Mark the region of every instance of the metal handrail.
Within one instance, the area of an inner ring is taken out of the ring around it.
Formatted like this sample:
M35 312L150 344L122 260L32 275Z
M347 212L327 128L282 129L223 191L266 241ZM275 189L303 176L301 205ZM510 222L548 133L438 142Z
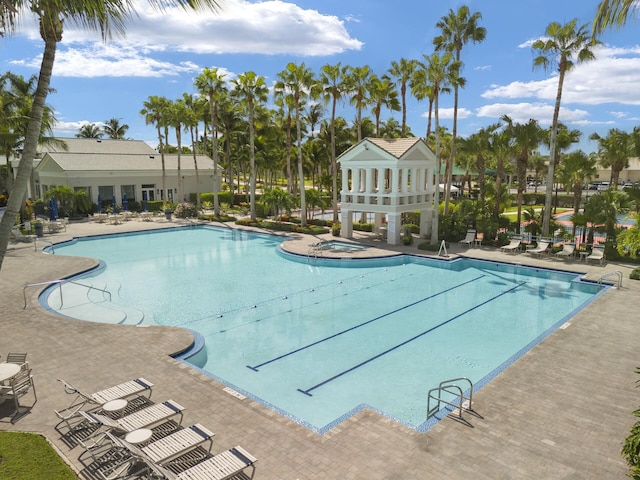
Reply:
M617 278L617 282L613 284L615 287L620 288L622 287L622 277L623 277L621 272L617 270L601 275L598 280L598 284L602 284L604 279L615 275Z
M55 254L55 250L54 245L53 243L45 240L40 240L41 243L44 243L49 245L50 246L51 246L52 253ZM37 244L38 240L37 237L34 241L34 250L37 251Z
M91 290L96 290L108 294L109 298L109 301L111 301L111 293L107 290L98 288L93 286L80 283L72 280L63 279L41 282L25 285L23 288L23 293L24 305L23 309L27 309L27 303L26 292L27 288L48 285L58 284L59 285L61 308L63 305L62 284L69 283L73 283L73 284L86 287Z
M463 409L470 411L473 411L472 406L473 386L472 381L465 377L460 377L454 379L446 380L440 383L438 387L430 389L428 393L427 410L427 418L429 418L440 410L440 404L443 403L458 410L458 418L462 419L462 413ZM439 394L440 392L444 392L455 395L458 399L456 403L443 399ZM453 382L460 382L463 381L469 383L469 396L465 397L462 388ZM437 401L436 405L432 408L430 406L431 399ZM468 405L465 408L464 401L468 399ZM435 392L439 392L437 396L434 395Z

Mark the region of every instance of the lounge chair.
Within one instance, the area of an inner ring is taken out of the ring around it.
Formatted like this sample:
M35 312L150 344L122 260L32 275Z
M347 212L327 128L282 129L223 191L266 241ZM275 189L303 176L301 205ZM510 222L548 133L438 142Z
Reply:
M132 444L107 432L109 440L113 446L123 448L134 455L140 458L147 459L157 465L164 465L181 456L193 450L209 441L209 447L207 451L211 451L214 433L210 431L201 424L196 424L186 428L180 429L158 440L141 447Z
M154 473L169 480L191 480L196 479L217 480L238 479L249 480L253 478L255 473L257 459L239 445L226 451L219 453L196 464L188 469L176 474L169 470L153 464L148 465ZM251 476L246 475L243 471L252 466Z
M460 244L466 245L469 247L475 242L476 236L476 230L474 229L469 229L468 231L467 229L466 237L458 242Z
M574 258L575 256L575 250L576 246L575 243L566 243L563 245L563 249L555 254L556 257L569 258Z
M180 415L179 425L182 421L184 407L171 400L167 400L161 404L155 404L115 420L104 415L90 412L80 411L80 415L91 425L97 425L98 429L93 432L90 436L82 440L79 440L79 444L84 448L86 453L90 454L95 459L94 452L102 448L107 440L107 443L113 435L122 436L139 429L155 427L168 421L176 415Z
M15 376L11 378L8 385L0 385L0 395L13 398L16 410L12 418L15 420L20 414L20 410L22 406L20 403L19 398L25 395L31 388L33 391L34 401L32 405L28 407L28 411L34 406L37 401L36 391L30 368L21 369Z
M208 480L223 480L228 479L240 474L249 467L252 467L250 479L254 477L257 459L241 447L237 446L226 451L215 455L215 456L201 462L177 475L176 480L189 480L193 478L205 478Z
M124 399L147 392L150 399L151 396L153 384L143 378L136 378L136 379L125 382L94 393L88 394L69 383L63 380L58 379L64 386L65 393L76 396L69 406L61 410L53 410L61 421L55 427L65 422L69 429L74 429L69 420L79 415L80 410L86 410L90 411L98 408L110 401L118 399Z
M138 429L151 427L164 422L179 414L180 418L179 424L182 420L184 407L171 400L168 400L162 403L152 405L115 420L105 415L84 411L80 411L79 414L90 423L101 425L111 430L116 434L125 434Z
M15 243L19 242L28 243L36 241L37 235L26 235L22 233L18 227L13 227L10 234L10 240Z
M529 249L524 253L535 255L541 255L547 252L550 246L551 242L545 241L539 241L536 247L534 248Z
M500 250L504 252L515 252L515 251L520 249L521 247L522 237L520 236L513 236L509 244L501 247L500 246Z
M593 246L591 254L586 257L585 262L587 263L590 261L597 261L602 265L604 264L605 258L604 250L604 246L603 246L595 245L597 246Z

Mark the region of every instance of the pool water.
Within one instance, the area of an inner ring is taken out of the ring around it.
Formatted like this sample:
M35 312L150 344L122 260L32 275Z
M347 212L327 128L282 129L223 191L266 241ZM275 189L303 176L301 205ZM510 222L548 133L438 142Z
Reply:
M598 286L578 281L578 274L528 268L520 266L464 259L445 261L408 256L382 260L312 261L298 256L292 262L277 247L283 238L225 229L202 227L90 238L56 246L56 254L96 257L104 261L104 268L76 280L112 292L110 303L102 293L66 283L64 308L57 294L47 296L46 305L66 315L122 323L170 325L193 329L203 338L207 354L198 367L221 382L318 432L323 432L363 408L371 408L419 431L428 428L426 399L428 390L450 378L467 377L479 388L591 301L600 290Z
M360 244L340 241L334 240L330 240L326 241L320 242L314 246L322 250L329 250L341 252L353 252L367 250L370 246Z

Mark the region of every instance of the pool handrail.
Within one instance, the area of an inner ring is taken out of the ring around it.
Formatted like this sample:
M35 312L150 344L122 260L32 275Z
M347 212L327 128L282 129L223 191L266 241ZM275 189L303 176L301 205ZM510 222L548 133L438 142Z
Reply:
M25 285L23 288L23 296L24 304L23 309L27 309L27 303L26 292L27 288L40 286L47 285L52 285L56 284L59 286L60 296L60 305L62 308L63 304L62 285L65 283L71 283L77 285L86 287L91 290L97 290L109 295L109 301L111 301L111 293L107 290L77 282L69 279L58 279L54 280L41 282L30 284Z

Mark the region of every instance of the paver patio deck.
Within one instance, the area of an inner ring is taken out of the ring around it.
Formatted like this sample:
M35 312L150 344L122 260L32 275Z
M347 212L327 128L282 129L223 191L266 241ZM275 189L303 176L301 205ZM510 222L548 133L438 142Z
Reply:
M474 408L483 418L469 416L472 428L447 418L423 435L365 410L321 436L248 399L241 400L222 391L224 386L168 356L189 346L192 340L191 334L178 328L118 326L72 320L44 311L37 302L37 289L28 290L28 307L23 309L23 285L59 278L95 265L95 260L42 254L26 243L10 247L0 273L0 355L12 351L28 351L39 397L32 412L11 425L8 418L0 418L0 429L38 432L46 436L73 467L80 470L79 447L70 451L53 428L57 421L52 409L68 405L69 399L56 379L63 378L90 392L140 376L154 382L153 400L174 399L186 407L184 424L201 423L215 432L214 453L240 444L258 458L256 480L397 479L625 479L627 470L619 451L634 419L630 412L640 405L640 389L636 388L638 360L640 283L628 280L629 267L624 265L588 266L583 263L505 254L490 248L454 249L467 256L585 272L593 280L605 271L620 270L624 277L622 289L611 289L570 320L569 326L555 332L474 395ZM79 236L176 225L159 220L150 223L130 222L120 225L94 224L72 224L67 231L47 236L53 242ZM291 248L306 254L309 244L318 239L301 237ZM391 250L420 253L414 245ZM515 317L519 306L513 306Z

